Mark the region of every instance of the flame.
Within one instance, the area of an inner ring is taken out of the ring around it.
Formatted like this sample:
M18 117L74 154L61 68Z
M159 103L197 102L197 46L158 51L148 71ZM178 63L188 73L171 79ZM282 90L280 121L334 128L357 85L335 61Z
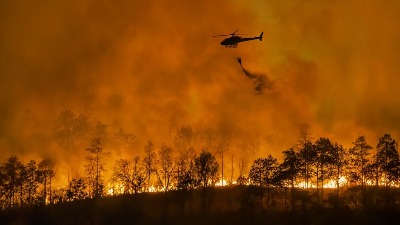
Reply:
M316 185L314 183L308 182L308 185L306 185L306 182L302 181L296 185L296 187L301 188L305 188L307 187L312 188L316 188ZM335 188L337 187L336 180L332 180L332 179L324 183L323 187L326 188ZM342 176L339 179L339 187L341 187L348 184L346 177Z
M159 192L159 190L153 185L152 185L148 187L148 192L152 192L151 193L155 192Z
M107 185L108 189L107 190L107 195L112 196L122 194L124 193L125 187L123 184L119 183L113 183ZM221 187L229 185L238 185L237 181L233 181L230 184L227 180L223 179L219 179L215 184L216 187ZM302 182L298 182L295 186L295 187L300 188L316 188L316 187L315 183L310 182L309 181L307 186L303 180ZM148 192L152 193L161 192L165 192L164 187L157 187L153 185L152 185L147 188ZM324 183L324 188L336 188L336 181L331 179L325 182ZM343 176L341 176L339 180L339 187L341 187L347 185L348 183L347 179ZM247 181L242 184L244 185L250 185L251 183L248 178ZM213 180L209 180L209 184L211 185ZM394 183L393 186L397 186ZM143 191L147 189L143 189L142 191ZM372 185L370 184L368 183L368 185ZM170 190L172 190L171 187Z
M313 188L317 186L313 185L313 183L309 182L308 183L308 184L305 182L303 181L301 182L296 185L295 186L299 188L307 188L305 187Z
M227 181L224 179L220 179L219 181L215 183L215 186L226 186L227 185Z
M113 184L109 184L108 183L107 188L108 186L106 194L110 196L121 194L123 194L125 189L125 186L123 184L119 183L118 184L112 183Z
M107 195L112 196L114 195L114 189L113 188L109 188L107 192Z

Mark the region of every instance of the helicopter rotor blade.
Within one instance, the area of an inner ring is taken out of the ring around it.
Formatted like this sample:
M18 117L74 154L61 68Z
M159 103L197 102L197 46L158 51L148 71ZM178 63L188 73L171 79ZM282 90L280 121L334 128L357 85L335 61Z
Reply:
M235 33L239 30L238 29L236 30L232 33L229 35L233 35L231 36L236 35L249 35L247 34L239 34Z
M211 37L214 37L225 36L229 36L229 34L225 34L223 35L215 35Z
M240 29L236 29L233 33L227 34L215 35L211 37L229 36L242 35L249 35L247 34L236 34L236 32Z

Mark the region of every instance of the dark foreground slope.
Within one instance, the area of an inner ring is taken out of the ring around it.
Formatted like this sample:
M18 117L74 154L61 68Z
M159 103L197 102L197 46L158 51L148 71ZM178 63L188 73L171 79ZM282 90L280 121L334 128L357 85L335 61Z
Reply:
M58 204L49 206L42 206L2 211L0 215L0 224L8 224L23 225L27 224L42 225L52 224L59 225L72 225L133 224L137 225L144 224L148 225L157 224L211 224L225 225L232 224L302 224L308 225L319 224L398 224L400 217L398 207L360 208L351 208L346 199L334 199L323 206L313 203L313 194L306 193L307 197L299 201L304 194L298 193L298 198L294 201L295 207L291 207L289 196L285 197L282 191L274 190L270 193L270 205L266 203L267 194L252 187L234 187L232 188L220 188L191 191L176 191L154 194L148 193L83 200ZM263 199L259 194L263 193Z

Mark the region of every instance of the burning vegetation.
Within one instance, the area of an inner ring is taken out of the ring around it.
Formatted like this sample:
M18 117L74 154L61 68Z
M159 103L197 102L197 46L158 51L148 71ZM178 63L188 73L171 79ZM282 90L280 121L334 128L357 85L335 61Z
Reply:
M64 169L57 165L61 161L49 158L24 162L17 156L13 155L0 164L0 209L18 208L23 206L44 205L74 201L80 199L99 198L124 194L136 194L146 192L168 192L176 190L193 190L218 186L251 186L266 190L268 209L270 202L270 192L278 190L305 190L315 194L321 201L328 197L327 193L334 193L338 197L348 189L356 187L366 188L375 187L398 188L400 180L400 162L397 141L392 138L390 134L385 134L379 138L375 149L368 144L364 136L357 137L350 148L346 148L328 138L322 137L314 141L310 140L309 135L304 135L297 144L278 155L267 154L259 155L261 147L257 139L240 137L232 124L222 122L215 130L185 126L175 129L171 143L158 146L149 140L143 147L137 146L137 139L134 134L120 130L110 137L106 126L100 122L93 122L84 114L76 115L70 111L63 111L52 127L51 139L59 145L59 150L72 151L81 147L84 153L78 157L74 156L74 161L70 168L83 167L72 176L73 172L68 171L67 176L63 173ZM261 198L265 195L262 191Z

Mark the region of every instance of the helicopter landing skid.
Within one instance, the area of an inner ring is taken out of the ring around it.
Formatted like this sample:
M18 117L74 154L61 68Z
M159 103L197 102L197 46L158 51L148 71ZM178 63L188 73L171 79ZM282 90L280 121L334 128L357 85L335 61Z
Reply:
M226 45L227 48L237 48L238 44L234 44L232 45Z

